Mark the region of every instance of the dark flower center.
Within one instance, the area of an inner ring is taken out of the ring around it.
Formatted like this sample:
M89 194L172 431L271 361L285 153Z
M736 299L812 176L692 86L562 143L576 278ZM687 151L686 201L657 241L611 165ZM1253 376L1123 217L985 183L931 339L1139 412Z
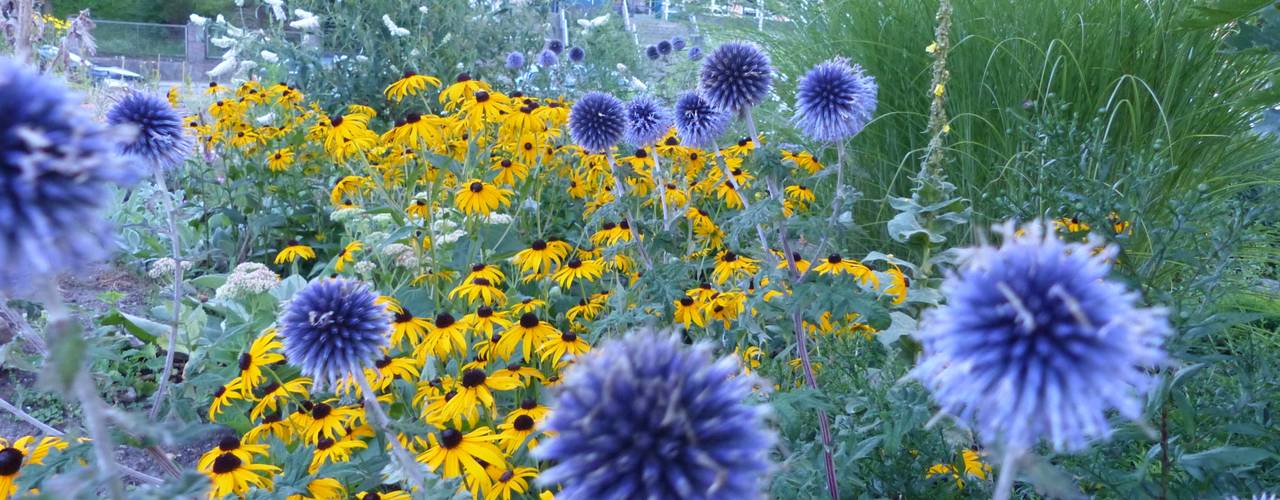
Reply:
M567 266L572 269L577 269L583 266L583 262L579 259L575 258L568 262Z
M227 387L224 385L225 386L220 386L217 390L214 395L216 399L220 397L227 391Z
M472 264L471 270L473 273L478 272L480 272L486 269L487 265L482 263Z
M436 317L435 324L436 328L446 328L453 325L456 320L451 314L447 313L441 313Z
M803 260L802 256L797 252L793 252L792 257L793 260L798 262Z
M263 418L263 424L271 424L280 422L282 419L282 414L278 409L277 411L266 415Z
M274 157L276 160L280 160L282 158L282 154L280 153L275 153Z
M536 240L531 244L531 249L535 251L542 251L547 249L547 245L546 241L542 240Z
M534 421L529 415L519 415L513 422L514 429L518 431L527 431L532 429L534 425Z
M218 86L217 82L213 81L210 81L208 85L211 88L217 87Z
M471 75L470 77L469 73L464 72L459 74L458 74L455 80L457 82L462 82L471 80Z
M704 282L699 285L700 289L704 290L708 290L708 291L712 289L711 285L708 283Z
M473 278L472 283L474 285L487 287L492 285L486 278Z
M647 158L647 154L646 150L642 149L637 149L634 155L637 158Z
M737 259L737 255L732 252L726 252L722 257L722 262L735 262Z
M526 328L533 328L539 325L540 321L533 313L526 313L521 316L520 321L520 326Z
M511 480L513 476L513 471L507 470L497 479L501 482L507 482Z
M482 103L488 101L490 97L489 93L485 91L481 90L482 91L477 91L473 94L477 103Z
M694 301L692 298L688 297L684 297L680 299L680 301L681 305L687 307L693 305Z
M419 122L421 119L421 115L415 112L411 112L406 115L405 122L410 124Z
M385 368L391 364L392 358L388 355L384 355L383 359L380 359L375 362L375 366L379 369Z
M332 439L326 437L318 440L317 445L317 450L326 450L332 447L336 442Z
M511 160L507 159L503 159L501 162L501 166L504 168L510 168L513 164Z
M338 116L331 119L331 124L333 127L337 127L341 125L343 123L344 119L342 116Z
M8 447L0 451L0 477L9 477L14 475L18 472L22 465L24 454L16 448Z
M226 436L220 440L218 446L220 450L227 452L235 450L239 448L241 444L238 438L234 436Z
M325 403L319 403L314 406L311 410L312 418L317 420L325 418L330 415L332 411L332 407Z
M464 372L461 378L462 387L468 388L475 387L484 384L487 377L486 373L482 370L476 369L471 369Z
M232 453L223 453L216 458L212 467L212 471L216 474L224 474L232 472L240 468L242 461Z
M478 193L482 191L484 187L483 183L478 181L470 183L469 190L474 193Z
M621 229L625 230L629 230L630 228L629 223L627 220L623 220L618 223L618 227Z
M531 410L536 408L537 404L536 400L532 399L526 399L521 402L521 408L525 410Z
M674 137L669 137L664 141L664 145L669 146L675 146L679 144L679 140Z
M252 357L250 353L246 352L241 355L238 361L238 365L241 371L249 369L252 364Z
M444 396L444 401L447 402L454 398L457 394L456 390L449 390Z
M576 334L568 332L562 334L562 341L569 343L576 342L577 338L578 338Z
M738 144L739 147L744 147L748 144L752 142L752 138L744 138L739 140L737 144Z
M495 332L495 333L491 335L490 342L492 344L497 344L502 339L501 334Z
M381 500L381 496L375 492L370 492L365 494L362 498L362 500Z
M617 226L612 222L606 222L602 224L602 230L611 230L615 228Z
M459 431L452 429L447 429L440 432L440 444L447 449L453 449L461 444L463 437Z
M493 309L489 306L485 305L487 306L482 306L478 308L476 313L477 317L484 318L491 317L494 313Z
M840 255L836 254L831 254L827 259L828 263L833 264L838 264L842 262L842 259Z
M404 79L410 78L416 76L416 73L412 71L406 71L403 76L403 80Z

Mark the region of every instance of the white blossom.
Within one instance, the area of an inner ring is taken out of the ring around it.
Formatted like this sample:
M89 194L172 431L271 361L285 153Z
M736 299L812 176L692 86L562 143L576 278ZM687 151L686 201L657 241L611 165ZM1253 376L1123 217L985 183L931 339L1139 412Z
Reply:
M226 49L230 47L235 43L235 40L231 38L223 36L224 37L215 37L210 39L210 42L217 47Z
M284 20L287 16L283 4L283 0L262 0L265 4L271 7L273 16L276 20Z
M209 71L206 73L211 77L219 77L229 72L236 67L238 61L234 58L225 59Z
M406 36L410 34L409 30L400 27L396 25L389 15L385 14L382 17L382 21L390 33L390 35L395 37Z
M175 268L174 261L171 257L166 257L155 260L151 265L148 271L148 276L154 279L161 280L172 280ZM184 271L189 271L192 267L192 261L181 261L181 266Z
M262 59L270 63L276 63L279 59L278 54L267 50L263 50L259 53Z
M209 20L208 18L200 16L194 13L189 16L190 22L198 26L204 26Z
M247 262L238 265L228 277L224 284L216 289L215 297L222 299L236 299L267 292L276 286L280 280L279 276L264 265L259 263Z

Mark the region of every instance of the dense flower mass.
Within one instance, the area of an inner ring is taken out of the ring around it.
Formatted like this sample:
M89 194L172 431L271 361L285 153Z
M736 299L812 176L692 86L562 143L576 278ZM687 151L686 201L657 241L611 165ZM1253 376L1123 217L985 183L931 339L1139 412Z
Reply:
M1114 409L1131 420L1141 416L1143 400L1140 396L1152 383L1151 369L1166 357L1161 346L1169 330L1163 309L1141 308L1137 294L1106 278L1115 248L1063 242L1041 222L1018 227L1009 222L1000 229L1005 239L999 247L983 246L972 250L967 264L942 284L948 305L928 311L918 336L925 351L913 374L929 389L943 410L974 426L983 442L1026 450L1043 438L1056 450L1080 450L1092 439L1108 436L1107 414Z
M658 141L668 130L672 123L671 112L656 99L647 95L638 95L626 104L626 118L627 126L625 136L626 142L636 147L647 147Z
M702 148L712 146L717 138L725 132L729 125L730 117L727 113L713 106L697 91L689 91L680 95L677 99L675 107L675 117L674 121L681 141L685 146Z
M516 51L508 53L505 59L505 66L507 69L514 70L520 69L524 67L526 63L526 59L523 53Z
M585 59L586 54L585 49L576 46L569 49L568 54L570 61L577 63L582 63Z
M573 105L569 118L569 127L573 140L590 153L606 152L621 140L627 129L627 115L620 100L610 95L599 92L590 92L583 96Z
M796 110L793 122L808 136L819 141L836 141L857 135L873 117L877 103L877 86L874 78L866 75L862 68L843 59L835 59L817 65L804 76L797 85Z
M117 145L108 131L80 112L78 102L61 84L4 60L0 62L0 263L0 289L19 287L29 290L33 279L58 273L104 257L115 243L108 225L100 216L100 211L110 201L111 184L126 184L136 180L138 172L122 163L115 153Z
M576 499L613 498L757 498L769 467L768 452L774 439L763 423L763 408L747 404L754 378L740 373L736 358L727 357L714 362L708 344L687 348L676 337L644 332L607 343L582 359L568 372L544 427L557 434L534 451L538 458L558 462L539 478L545 484L560 483L564 488L557 498Z
M133 139L122 144L123 153L144 159L154 167L167 168L179 164L192 152L193 138L188 134L178 113L165 99L152 95L134 91L127 94L109 110L106 116L108 123L119 126L131 127L134 134Z
M722 45L710 54L704 62L700 73L701 87L705 99L718 109L734 113L759 104L768 93L772 85L772 68L768 56L756 45L744 42L731 42Z
M316 280L298 292L291 300L279 321L285 353L289 362L301 368L303 374L322 382L333 382L372 365L387 344L391 327L391 318L384 306L376 302L377 296L360 282L340 278Z
M539 53L537 60L537 65L544 67L549 67L557 65L559 62L559 58L558 53L549 49L545 49Z

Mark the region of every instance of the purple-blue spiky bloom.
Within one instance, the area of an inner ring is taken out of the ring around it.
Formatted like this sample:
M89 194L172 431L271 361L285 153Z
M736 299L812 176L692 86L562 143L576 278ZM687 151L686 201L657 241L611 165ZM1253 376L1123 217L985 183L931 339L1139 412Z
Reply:
M1010 222L998 227L1005 239L1000 246L982 246L969 250L966 265L949 275L941 287L948 304L928 311L916 336L923 345L923 354L912 375L931 391L941 410L975 429L984 444L1025 451L1044 438L1055 450L1078 451L1094 439L1109 435L1108 413L1113 410L1130 419L1141 418L1144 392L1153 384L1152 370L1165 358L1162 344L1169 331L1164 309L1140 307L1138 295L1106 277L1117 250L1094 239L1086 243L1064 243L1042 222L1019 227Z
M624 138L626 142L638 148L643 148L653 145L668 131L672 124L671 112L657 100L647 95L638 95L625 105L627 126Z
M725 499L758 498L770 467L768 452L775 438L763 423L765 408L745 403L758 380L740 372L736 358L728 356L715 361L707 344L686 348L676 336L641 331L625 338L606 342L599 349L582 357L568 372L542 428L557 433L534 451L535 458L558 462L539 476L540 484L560 484L563 489L556 497L567 499Z
M877 104L877 85L874 78L865 74L861 67L841 58L819 64L808 72L797 84L796 109L793 121L805 134L817 141L835 142L856 135L861 132L874 115Z
M517 51L513 51L508 53L505 60L505 67L510 70L515 70L523 68L526 63L526 59L523 53Z
M697 91L687 91L679 96L675 104L674 122L682 145L697 148L705 148L711 146L718 137L724 133L730 123L730 116L725 112L713 106Z
M568 56L570 60L575 63L580 63L584 61L585 57L585 50L580 47L576 46L570 48L568 52Z
M558 39L549 39L545 45L545 49L553 52L558 55L564 50L564 45L562 41Z
M128 184L136 181L140 171L117 156L117 136L81 112L80 103L61 83L33 72L7 59L0 59L0 264L0 290L29 291L36 287L37 281L105 257L115 245L111 227L101 218L101 211L110 202L112 184Z
M662 56L668 55L672 52L673 48L671 41L663 40L658 42L656 46L659 52Z
M660 59L661 55L656 45L651 45L646 48L645 53L647 57L651 60L655 60Z
M611 95L600 92L589 92L577 101L570 110L569 127L572 139L588 153L601 153L606 152L621 140L627 128L626 114L621 101Z
M391 317L385 307L376 301L377 295L361 282L338 278L327 278L309 284L294 295L278 322L286 356L290 363L300 368L303 374L314 378L318 384L330 383L371 365L382 356L382 350L388 343L388 333L391 327Z
M556 52L552 51L549 49L545 49L538 54L537 62L540 66L547 67L556 66L559 62L559 57Z
M745 42L729 42L720 46L708 56L702 67L700 74L700 84L705 98L715 107L735 113L759 104L769 92L772 84L772 70L769 58L758 46Z
M686 47L686 41L683 37L675 36L670 41L673 49L677 51L684 50Z
M688 58L692 61L697 61L703 58L703 52L701 48L695 46L690 49L688 53Z
M127 94L109 110L106 116L107 122L113 125L131 128L134 133L133 139L122 144L121 149L124 154L143 159L150 165L159 168L170 168L177 165L186 159L192 151L193 139L187 132L180 115L165 99L152 95L134 91Z

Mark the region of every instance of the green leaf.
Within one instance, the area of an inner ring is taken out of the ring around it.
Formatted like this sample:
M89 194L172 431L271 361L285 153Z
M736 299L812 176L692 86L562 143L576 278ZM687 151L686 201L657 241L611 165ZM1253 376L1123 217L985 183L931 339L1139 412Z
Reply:
M1224 446L1202 452L1182 456L1179 461L1183 468L1192 476L1197 479L1203 479L1214 475L1219 472L1234 468L1252 468L1261 460L1280 458L1277 454L1260 448L1229 446Z
M152 320L117 310L113 310L98 320L100 324L106 326L120 326L130 333L144 342L155 343L158 338L167 338L170 327Z

